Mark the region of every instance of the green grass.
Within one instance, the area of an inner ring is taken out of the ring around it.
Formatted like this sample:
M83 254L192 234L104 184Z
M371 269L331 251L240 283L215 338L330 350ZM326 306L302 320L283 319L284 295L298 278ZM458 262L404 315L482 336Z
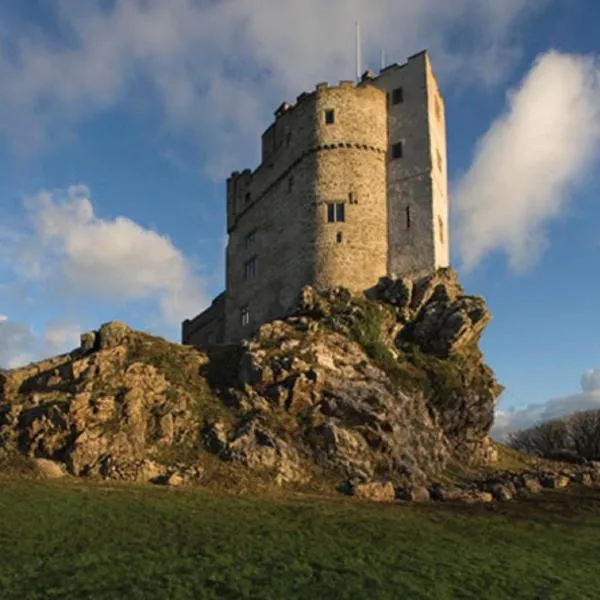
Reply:
M122 485L103 486L85 483L43 482L8 479L0 480L0 599L102 598L112 599L254 598L259 599L322 598L459 599L464 598L568 600L598 597L600 582L597 555L600 544L600 497L593 491L578 498L574 492L546 493L543 500L485 507L374 505L343 499L312 499L305 497L235 497L198 490L182 490Z

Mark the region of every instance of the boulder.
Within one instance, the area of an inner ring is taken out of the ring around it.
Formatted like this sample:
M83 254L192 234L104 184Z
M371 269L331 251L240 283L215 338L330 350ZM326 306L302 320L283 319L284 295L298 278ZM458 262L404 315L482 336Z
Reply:
M371 482L354 485L352 494L358 498L375 502L394 502L396 498L396 494L393 484L390 482L383 483L379 482Z

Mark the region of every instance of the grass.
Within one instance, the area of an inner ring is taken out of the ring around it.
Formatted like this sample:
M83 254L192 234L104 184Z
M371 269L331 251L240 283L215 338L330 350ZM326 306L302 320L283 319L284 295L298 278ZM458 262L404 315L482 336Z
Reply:
M475 598L552 600L597 597L600 578L597 562L600 504L598 492L548 492L534 501L482 507L373 505L342 498L323 499L283 496L230 496L199 490L167 489L126 485L95 485L79 482L51 482L5 479L0 482L0 597L4 600L75 598L79 599L226 598L287 599L296 598L449 599Z

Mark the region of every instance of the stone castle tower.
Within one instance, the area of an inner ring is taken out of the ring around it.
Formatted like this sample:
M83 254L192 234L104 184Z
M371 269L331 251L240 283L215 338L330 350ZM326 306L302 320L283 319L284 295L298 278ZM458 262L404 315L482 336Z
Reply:
M283 103L275 113L275 120L262 136L262 163L253 171L234 172L227 182L227 227L228 231L226 289L205 312L183 322L182 343L198 345L236 341L253 333L261 323L287 314L295 306L302 286L309 284L320 289L342 286L359 293L375 285L381 277L426 272L449 265L447 172L444 104L426 50L409 58L405 64L387 66L376 75L367 71L358 83L343 81L335 88L321 82L313 92L300 94L295 104Z

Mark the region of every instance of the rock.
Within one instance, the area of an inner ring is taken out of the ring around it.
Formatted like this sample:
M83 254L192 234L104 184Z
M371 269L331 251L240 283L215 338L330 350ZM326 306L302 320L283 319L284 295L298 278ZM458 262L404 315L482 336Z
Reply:
M552 473L544 473L540 478L540 482L542 487L552 489L558 489L563 488L568 486L570 482L569 476Z
M125 323L118 321L112 321L102 325L97 333L98 345L99 349L106 349L115 347L123 344L131 330Z
M436 484L429 489L430 496L433 500L442 502L459 500L464 495L463 491L458 488L451 486L443 486Z
M145 483L152 482L161 478L164 474L165 468L161 465L151 460L143 460L139 467L135 478L138 483Z
M35 471L38 476L45 479L56 479L65 477L67 474L63 464L50 460L41 458L37 458L32 460Z
M463 493L459 498L459 500L468 503L489 503L493 501L493 497L492 493L484 491L478 490L473 490L468 492Z
M523 475L522 480L522 485L525 490L530 493L534 494L539 493L542 489L542 485L538 479L530 475Z
M187 479L179 473L175 472L170 474L165 481L166 485L173 487L179 487L184 485L187 483Z
M503 485L499 483L496 483L491 486L489 490L495 500L502 501L509 501L513 499L515 493L511 491L507 485Z
M571 481L576 484L586 487L594 487L594 482L592 476L589 472L575 472L571 477Z
M396 491L396 497L399 499L408 501L413 502L426 502L431 500L431 496L429 490L424 486L412 486L408 488L398 488Z
M353 489L353 495L359 498L375 502L394 502L396 498L394 487L391 482L382 483L378 482L370 482L355 485Z
M80 335L80 350L85 353L92 352L96 347L96 332L87 332Z

